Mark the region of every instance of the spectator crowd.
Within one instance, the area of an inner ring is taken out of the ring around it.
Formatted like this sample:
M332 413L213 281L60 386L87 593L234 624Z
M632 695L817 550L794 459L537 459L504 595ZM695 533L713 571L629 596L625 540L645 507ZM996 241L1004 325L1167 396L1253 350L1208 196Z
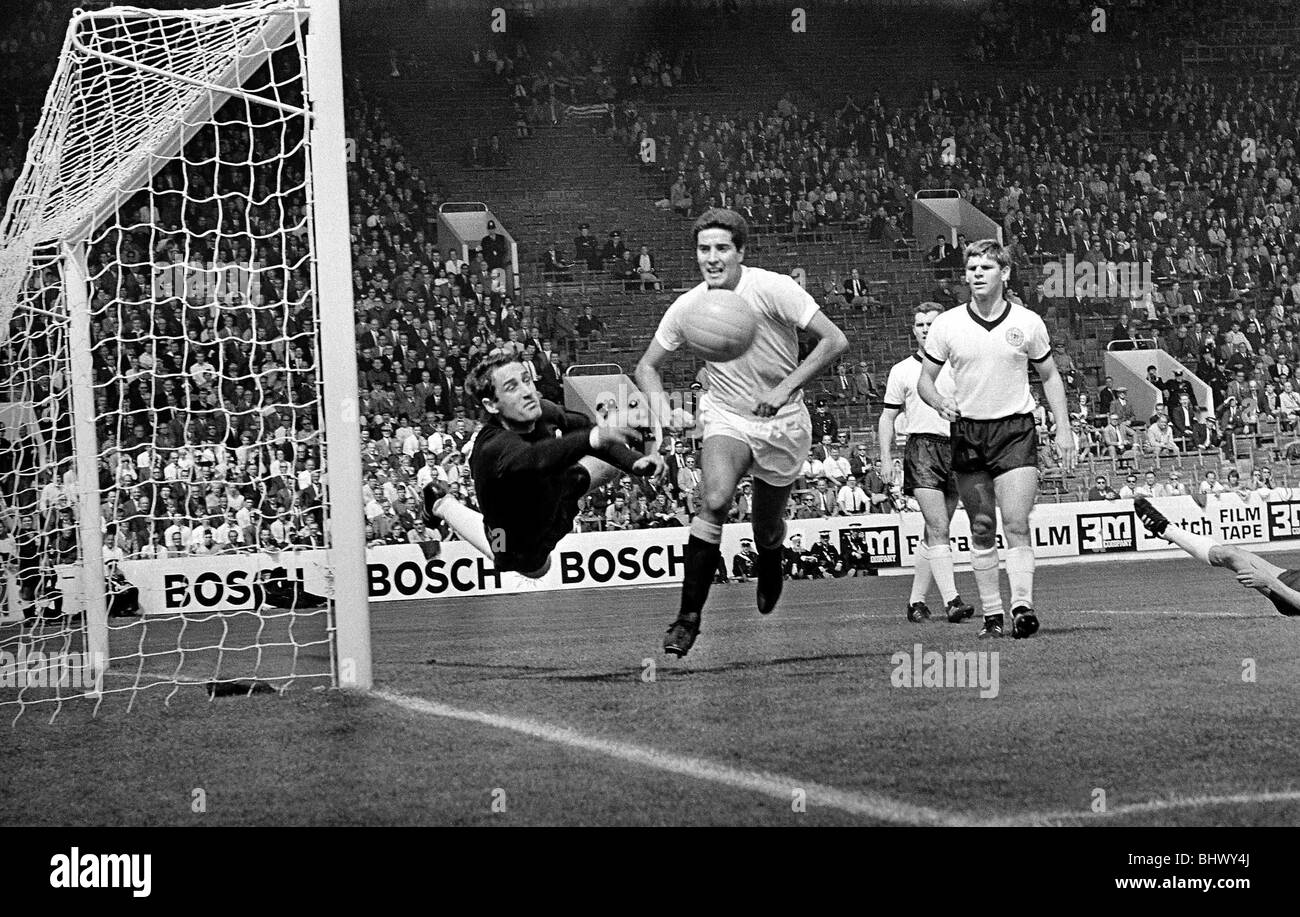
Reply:
M986 89L931 85L907 105L847 96L825 113L783 95L768 112L728 113L674 109L671 89L701 77L690 51L655 48L617 64L581 47L534 55L520 42L509 52L476 49L473 61L498 75L515 100L518 132L603 103L612 137L633 151L655 140L668 208L688 219L711 205L736 208L759 233L856 232L910 258L910 200L917 188L951 188L1002 226L1016 262L1016 289L1032 308L1072 314L1097 299L1078 287L1056 301L1031 279L1043 263L1071 256L1105 271L1124 263L1149 263L1155 284L1122 302L1092 303L1117 318L1112 340L1157 343L1190 370L1163 378L1151 370L1157 409L1139 418L1123 388L1090 382L1063 348L1056 355L1078 409L1065 419L1037 411L1044 434L1068 421L1084 456L1108 460L1130 478L1115 494L1181 492L1181 473L1136 467L1196 451L1235 456L1236 436L1294 432L1300 415L1300 245L1300 80L1286 67L1214 81L1188 71L1130 73L1065 88L1024 79ZM319 373L307 241L296 221L305 207L301 152L279 128L204 130L96 237L90 251L96 405L108 559L313 547L324 543L322 506L329 497L328 454L319 432ZM505 252L494 225L476 248L438 250L435 219L446 189L415 165L375 101L351 84L345 101L357 158L348 175L367 543L420 545L430 554L448 533L423 525L419 487L437 477L471 507L476 499L466 460L480 413L463 390L466 376L487 353L511 350L530 366L542 396L562 401L564 372L583 345L610 331L592 306L575 317L555 289L575 263L610 274L631 289L659 289L664 277L647 245L625 245L618 229L598 239L585 224L542 256L543 286L519 298L505 283ZM866 363L838 366L814 415L816 445L791 506L794 519L912 509L898 489L898 468L887 469L839 423L834 408L875 399L879 388ZM0 496L10 502L24 483L34 483L35 503L8 509L0 544L75 558L74 480L30 442L0 443ZM687 525L700 488L697 445L680 429L668 437L669 476L658 490L625 478L585 498L577 527L584 532ZM0 116L0 190L9 193L35 113L21 101ZM791 575L841 575L858 568L814 545L792 547ZM49 345L35 322L5 344L8 366L48 363ZM219 298L173 279L203 275L214 264L234 266L241 280ZM1216 478L1195 492L1257 495L1278 489L1265 468L1249 484ZM43 50L54 12L44 0L16 32ZM855 269L833 292L853 308L873 306L869 282ZM0 39L0 74L21 70L23 44ZM738 493L730 519L749 519L750 488ZM943 239L930 252L936 271L953 267ZM499 138L488 141L481 165L504 162ZM58 297L56 277L37 278L38 295ZM246 176L213 167L216 159L247 164ZM45 374L42 399L59 402L52 372ZM1092 488L1104 500L1113 492L1105 477Z

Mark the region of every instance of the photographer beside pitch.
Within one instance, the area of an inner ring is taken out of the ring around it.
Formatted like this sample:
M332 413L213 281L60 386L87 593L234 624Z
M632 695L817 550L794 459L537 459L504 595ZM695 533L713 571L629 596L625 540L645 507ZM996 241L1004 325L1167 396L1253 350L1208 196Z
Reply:
M1077 454L1068 421L1069 408L1062 380L1053 361L1051 341L1041 317L1003 297L1012 268L1008 251L996 240L980 240L964 249L965 277L973 298L967 305L940 314L931 325L925 344L925 361L918 385L921 398L951 424L952 465L969 518L972 537L971 560L984 614L980 638L1002 637L1004 624L996 540L996 512L1000 509L1007 543L1007 575L1011 590L1013 638L1030 638L1040 627L1033 605L1034 557L1029 522L1038 492L1037 439L1027 365L1033 363L1042 381L1044 392L1057 423L1056 444L1063 469L1073 470ZM955 392L947 397L939 392L935 382L944 363L951 363Z
M669 414L659 366L687 341L685 326L693 303L712 290L733 291L754 309L757 327L752 346L742 356L724 363L708 362L709 390L700 401L699 416L704 429L697 513L690 526L680 609L664 640L664 652L683 658L693 645L719 556L722 528L742 476L753 475L752 527L757 545L757 605L762 615L773 611L781 593L786 504L811 448L811 421L801 388L836 362L849 345L843 332L823 314L815 300L791 277L743 264L748 231L745 219L733 211L714 207L694 222L695 254L704 282L678 297L663 316L652 342L636 367L635 380L648 401L656 431ZM803 329L817 342L802 363L798 360L798 331ZM650 457L661 467L663 459L656 454Z

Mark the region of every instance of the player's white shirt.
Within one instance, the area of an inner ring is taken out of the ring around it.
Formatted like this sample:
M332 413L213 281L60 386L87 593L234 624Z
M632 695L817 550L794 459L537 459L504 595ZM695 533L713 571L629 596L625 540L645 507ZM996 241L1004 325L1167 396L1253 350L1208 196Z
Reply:
M744 416L752 416L756 391L775 387L786 380L799 365L797 331L806 328L820 308L814 299L791 277L766 270L742 265L740 279L735 291L755 310L758 319L754 343L743 356L725 363L708 362L709 394L727 408ZM709 289L705 281L675 299L662 318L654 337L665 350L675 351L686 342L681 326L682 315ZM802 403L802 390L792 397L791 405Z
M950 435L950 423L924 401L919 395L919 380L923 366L922 356L915 354L895 364L889 371L885 390L883 408L901 411L906 419L906 433L911 434L926 433L945 437ZM945 362L936 379L936 387L941 396L948 397L956 393L951 365Z
M1007 302L1004 311L989 322L976 315L972 304L948 310L937 317L930 327L925 347L927 358L937 363L951 363L957 404L963 418L981 420L1000 419L1032 412L1034 407L1028 376L1028 363L1040 364L1052 357L1050 339L1042 318L1023 306Z

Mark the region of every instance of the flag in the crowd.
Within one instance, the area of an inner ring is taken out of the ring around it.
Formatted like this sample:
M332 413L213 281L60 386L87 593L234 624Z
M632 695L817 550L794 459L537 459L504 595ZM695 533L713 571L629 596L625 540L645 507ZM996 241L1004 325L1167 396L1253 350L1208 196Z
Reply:
M586 105L566 105L565 112L568 118L580 120L598 120L610 110L609 103L595 103Z

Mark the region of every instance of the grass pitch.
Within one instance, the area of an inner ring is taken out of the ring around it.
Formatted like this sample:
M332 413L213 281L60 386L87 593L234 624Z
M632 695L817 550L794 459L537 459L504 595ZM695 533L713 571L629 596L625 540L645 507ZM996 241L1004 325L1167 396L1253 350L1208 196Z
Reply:
M1300 825L1300 766L1293 739L1300 734L1300 620L1280 617L1266 600L1240 589L1225 572L1180 559L1040 568L1035 589L1043 630L1031 640L976 641L977 622L909 624L903 619L910 577L788 583L780 608L768 619L756 614L752 584L715 586L696 648L681 662L662 656L659 640L676 610L677 589L600 590L453 601L378 604L372 608L376 687L404 701L315 689L301 680L284 695L210 699L200 688L185 688L164 708L162 688L141 693L131 714L110 703L93 720L84 704L66 707L52 725L38 711L5 728L0 745L0 822L7 825L626 824L838 825L983 822L1154 825ZM978 688L895 687L895 653L911 654L917 642L926 651L998 652L998 696L981 698ZM972 577L959 572L958 587L974 598Z

